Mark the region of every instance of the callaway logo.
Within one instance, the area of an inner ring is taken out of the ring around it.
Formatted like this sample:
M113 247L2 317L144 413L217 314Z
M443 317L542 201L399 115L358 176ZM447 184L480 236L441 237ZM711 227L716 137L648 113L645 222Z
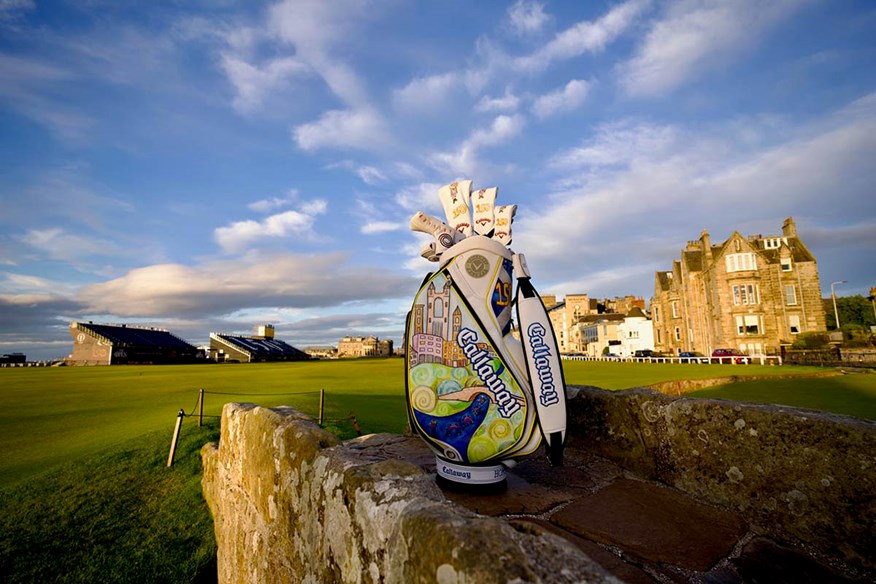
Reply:
M554 381L549 358L551 353L543 338L548 333L540 323L532 323L527 330L527 338L531 351L533 364L537 372L540 385L539 402L545 407L559 403L559 398Z

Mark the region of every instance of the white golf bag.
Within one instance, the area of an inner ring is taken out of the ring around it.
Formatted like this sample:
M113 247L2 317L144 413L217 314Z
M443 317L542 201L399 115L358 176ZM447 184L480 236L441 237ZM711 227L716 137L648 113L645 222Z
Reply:
M533 454L545 439L551 464L562 464L566 419L565 386L554 333L544 305L532 286L524 257L509 250L511 223L517 206L495 207L496 188L471 192L471 181L457 181L438 190L450 225L419 212L411 220L411 229L432 234L437 238L423 249L423 256L439 263L436 270L427 275L416 296L406 324L406 390L411 427L436 452L438 476L455 483L483 485L501 482L513 458ZM519 331L512 326L512 310L515 303ZM512 296L514 273L517 278L516 296Z

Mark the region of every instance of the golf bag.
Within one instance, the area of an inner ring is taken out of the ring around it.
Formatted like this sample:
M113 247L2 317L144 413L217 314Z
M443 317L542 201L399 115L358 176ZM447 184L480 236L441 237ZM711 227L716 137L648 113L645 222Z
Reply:
M439 190L451 228L436 218L419 213L411 220L411 229L433 234L437 240L424 248L423 256L440 264L435 271L428 274L416 295L406 325L406 382L408 411L412 429L436 452L438 477L457 483L480 485L501 482L513 458L533 454L545 439L551 464L561 464L566 422L565 386L555 338L547 312L531 284L525 258L506 247L511 240L511 222L516 206L494 207L496 189L482 189L470 195L471 181L458 181ZM519 331L513 330L512 315L515 303ZM474 207L474 227L470 225L469 204ZM517 278L516 296L512 296L515 273Z

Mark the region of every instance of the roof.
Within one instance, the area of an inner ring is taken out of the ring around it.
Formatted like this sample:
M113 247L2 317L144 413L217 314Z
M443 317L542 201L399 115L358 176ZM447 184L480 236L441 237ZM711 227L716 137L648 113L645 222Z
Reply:
M621 313L604 313L600 314L592 314L581 317L576 321L579 323L586 324L599 322L602 321L622 321L625 317L625 315Z
M182 349L196 351L196 347L182 340L166 330L151 328L145 328L123 325L108 325L78 322L80 323L73 323L78 330L89 332L96 336L100 336L108 340L116 347L145 347L167 349Z
M669 272L664 270L656 272L657 285L658 284L661 291L666 291L670 290L671 277Z
M702 251L698 250L686 250L682 252L682 257L686 267L689 272L697 272L702 271Z
M628 312L629 313L625 316L630 317L649 318L640 307L635 306Z
M239 349L248 353L253 360L309 359L308 354L278 339L232 335L217 333L211 333L211 338L217 338Z

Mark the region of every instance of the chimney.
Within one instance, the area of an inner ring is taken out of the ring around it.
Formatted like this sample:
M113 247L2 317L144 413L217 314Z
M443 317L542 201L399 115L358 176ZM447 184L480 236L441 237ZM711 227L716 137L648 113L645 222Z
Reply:
M702 250L704 255L704 259L711 263L712 260L712 254L710 238L709 233L705 230L703 230L700 239L702 243Z
M782 232L784 237L797 237L796 225L792 217L788 217L784 222L782 228Z

